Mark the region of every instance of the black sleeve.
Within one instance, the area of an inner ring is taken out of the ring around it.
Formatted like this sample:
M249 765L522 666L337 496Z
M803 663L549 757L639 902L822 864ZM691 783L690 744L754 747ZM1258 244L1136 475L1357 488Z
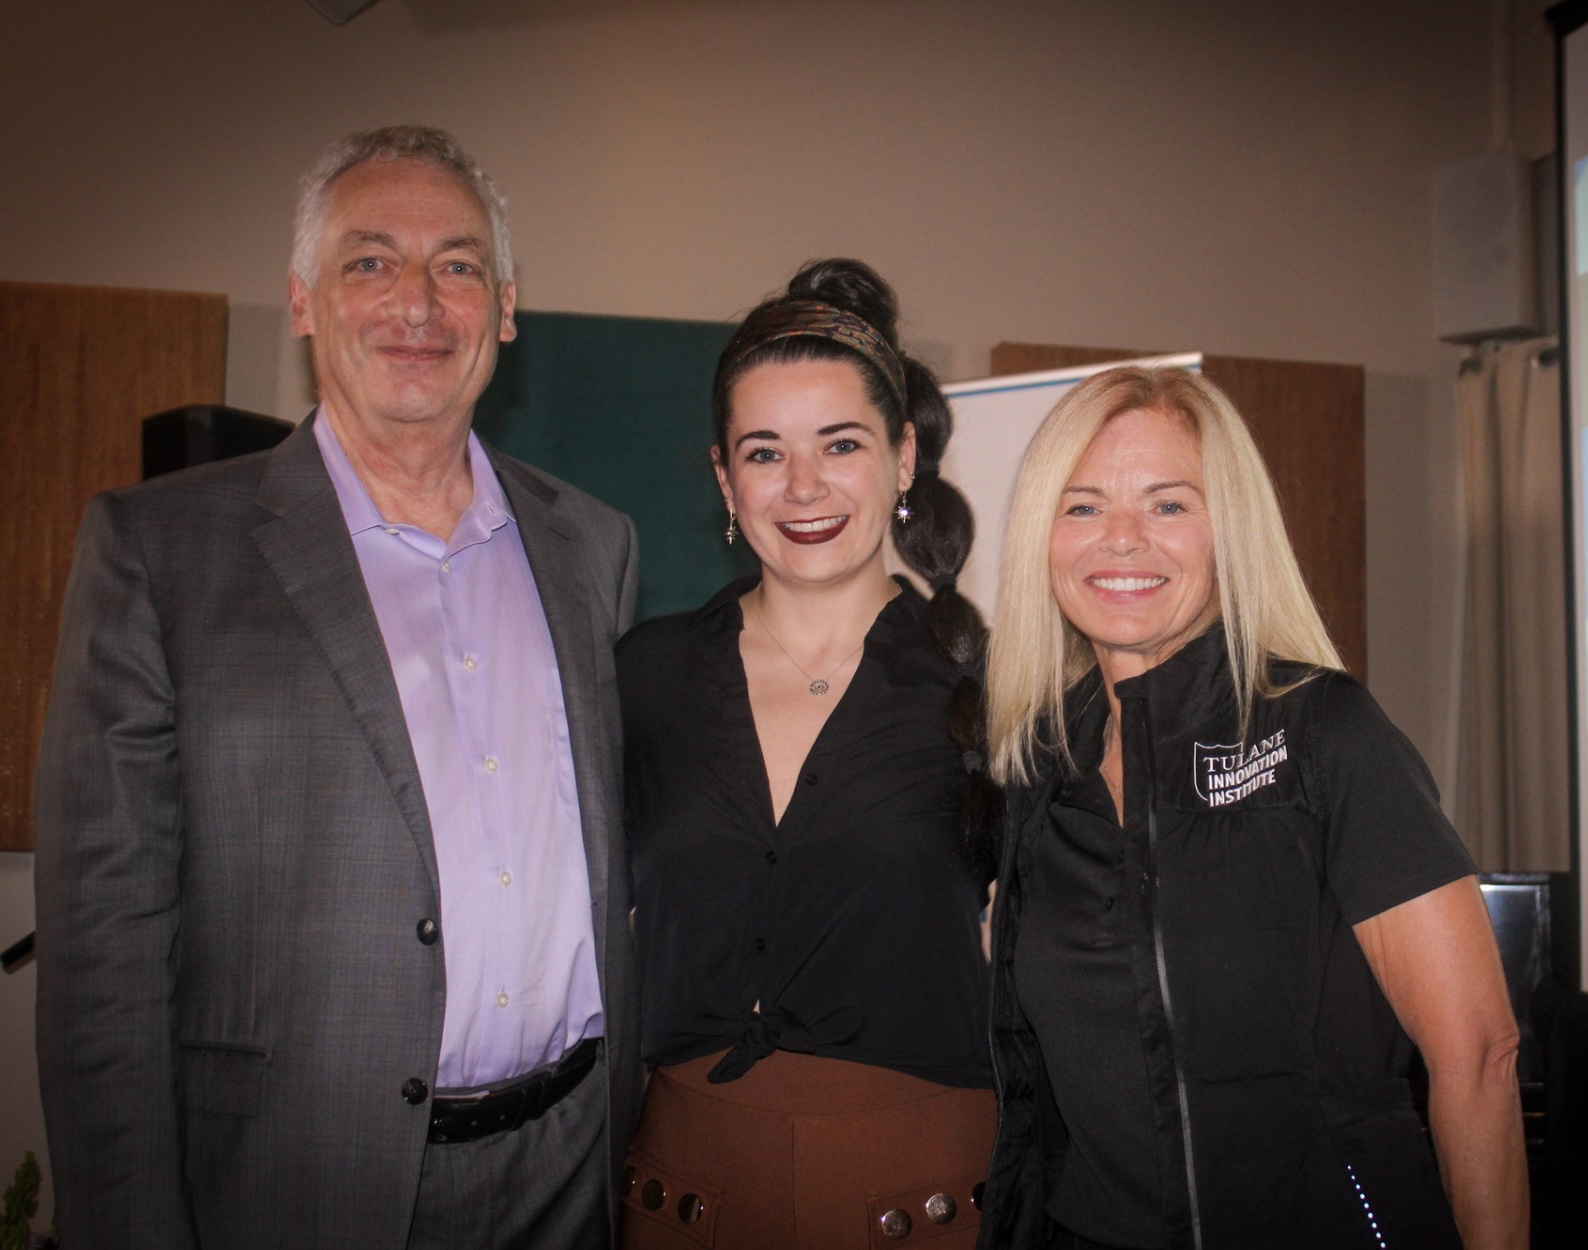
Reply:
M1330 674L1317 678L1308 692L1308 780L1326 827L1325 868L1347 923L1353 925L1476 871L1474 863L1441 809L1434 781L1417 749L1388 719L1371 695L1347 674Z

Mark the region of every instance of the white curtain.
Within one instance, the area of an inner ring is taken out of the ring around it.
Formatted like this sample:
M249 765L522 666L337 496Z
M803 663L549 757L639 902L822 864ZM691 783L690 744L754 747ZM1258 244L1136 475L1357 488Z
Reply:
M1560 378L1556 340L1538 339L1478 350L1463 363L1458 386L1467 536L1466 599L1455 811L1457 826L1482 871L1542 872L1569 869L1566 629Z

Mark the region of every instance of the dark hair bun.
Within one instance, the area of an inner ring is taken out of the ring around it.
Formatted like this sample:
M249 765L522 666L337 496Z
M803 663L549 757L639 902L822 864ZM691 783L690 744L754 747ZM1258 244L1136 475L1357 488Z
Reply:
M898 348L897 332L898 312L897 297L889 284L869 266L855 259L835 258L808 262L789 281L787 292L788 299L820 301L861 317L883 336L893 348Z

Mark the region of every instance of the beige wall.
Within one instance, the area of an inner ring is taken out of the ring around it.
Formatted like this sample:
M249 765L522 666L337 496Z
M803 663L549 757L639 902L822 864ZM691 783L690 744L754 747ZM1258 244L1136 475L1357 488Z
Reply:
M494 172L510 199L519 245L521 307L716 319L743 309L809 256L840 252L868 258L899 285L913 343L949 377L977 376L998 339L1110 344L1361 363L1368 369L1369 608L1373 688L1448 783L1453 633L1458 601L1452 382L1456 356L1432 338L1430 170L1489 150L1496 112L1495 0L1208 0L387 0L339 30L297 0L70 0L0 6L0 127L9 173L0 180L0 278L224 291L232 300L231 402L297 417L311 402L301 356L285 335L282 304L294 179L325 143L349 128L418 119L452 127ZM8 1024L0 1046L0 1169L15 1150L18 1065ZM28 861L16 856L0 875L1 942L23 921Z

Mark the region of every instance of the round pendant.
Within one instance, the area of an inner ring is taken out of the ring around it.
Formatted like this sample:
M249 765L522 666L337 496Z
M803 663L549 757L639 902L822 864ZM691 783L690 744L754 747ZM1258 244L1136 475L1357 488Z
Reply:
M819 696L827 694L830 688L829 683L824 679L817 678L811 681L808 688L811 695L815 696Z

